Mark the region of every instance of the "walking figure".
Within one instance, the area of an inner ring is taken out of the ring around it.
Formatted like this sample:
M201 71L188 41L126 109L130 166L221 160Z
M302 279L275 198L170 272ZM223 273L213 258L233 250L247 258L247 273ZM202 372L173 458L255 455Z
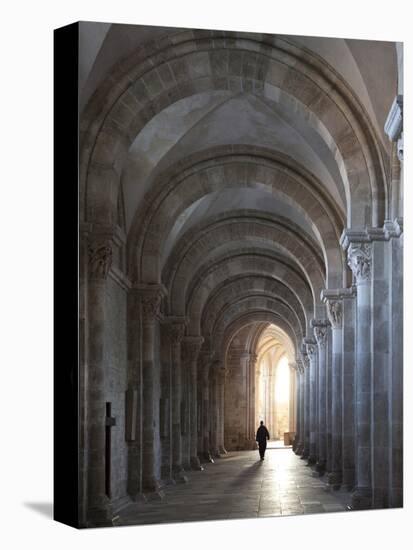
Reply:
M270 438L270 435L266 427L263 422L264 421L260 421L260 425L257 431L256 438L257 443L258 441L259 451L259 452L261 460L264 460L264 457L267 444L267 440L271 439Z

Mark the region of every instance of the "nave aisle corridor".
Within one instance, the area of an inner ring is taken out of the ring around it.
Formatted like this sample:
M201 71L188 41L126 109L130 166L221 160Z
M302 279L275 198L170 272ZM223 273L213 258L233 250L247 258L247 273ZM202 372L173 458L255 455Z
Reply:
M289 448L268 448L265 457L265 461L261 462L257 451L242 451L229 453L225 458L217 459L214 464L206 463L204 471L196 471L188 473L190 482L165 487L163 500L151 500L130 505L120 512L116 525L129 525L159 523L265 517L347 511L346 503L351 494L345 491L333 491L327 487L327 479L313 477L313 470Z

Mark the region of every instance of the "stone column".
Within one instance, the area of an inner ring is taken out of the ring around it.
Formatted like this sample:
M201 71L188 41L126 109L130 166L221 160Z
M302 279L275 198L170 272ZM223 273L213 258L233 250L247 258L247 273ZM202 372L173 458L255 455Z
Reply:
M310 364L309 359L306 353L302 353L302 358L304 370L304 383L303 418L303 434L304 438L303 445L303 452L301 456L302 459L308 459L310 454Z
M221 366L221 368L217 369L218 396L219 419L218 432L218 449L221 456L227 454L225 447L224 438L225 434L224 429L224 422L225 400L225 381L226 369Z
M324 474L326 468L327 454L327 428L326 405L326 392L327 388L326 383L326 356L327 330L330 323L326 320L314 320L311 323L314 329L314 333L318 348L318 416L317 420L318 426L318 458L316 470L320 475Z
M185 322L182 320L168 318L168 330L171 348L172 384L172 470L175 481L180 482L184 482L188 481L184 473L182 462L182 441L181 418L182 396L181 350L181 343L185 330Z
M87 393L86 418L87 428L87 521L89 525L96 525L105 524L112 519L112 510L110 496L106 494L105 474L106 416L104 357L104 331L106 316L106 282L112 262L112 243L110 234L101 234L88 236L88 283L87 288L88 340L87 375L86 374Z
M210 371L211 362L209 353L202 353L199 368L200 391L202 402L201 442L202 443L200 459L204 462L214 462L210 452L210 397L209 393Z
M326 303L329 320L332 327L332 367L331 371L332 393L332 407L331 411L332 419L332 425L331 470L329 474L329 484L334 489L339 489L342 482L342 305L340 291L327 290L323 292L323 299Z
M189 370L189 408L190 430L190 462L192 470L203 470L200 462L198 456L198 402L197 398L198 392L197 388L198 384L198 373L197 362L199 354L203 341L203 337L185 336L182 342L183 352L185 360L186 366Z
M160 311L162 299L166 294L164 286L155 284L138 286L141 293L142 323L142 357L143 391L143 454L142 458L143 466L142 478L143 492L158 493L161 485L160 478L160 464L159 401L156 397L155 385L157 381L156 371L157 367L155 359L156 331L161 315Z
M367 242L358 243L352 242L348 248L348 262L357 283L357 310L356 387L356 487L352 497L352 508L357 509L371 508L372 498L371 444L371 424L372 420L371 413L371 359L371 281L371 244Z
M317 463L317 459L317 400L316 402L317 394L316 382L317 366L317 349L315 340L311 339L306 339L306 344L307 354L309 361L309 428L310 438L308 462L309 466Z
M303 450L303 385L303 372L302 361L299 359L296 360L297 378L297 431L295 441L295 445L294 452L298 455L302 454Z
M297 431L297 394L297 386L296 382L297 376L297 367L295 363L289 363L289 418L289 433Z
M221 368L221 364L219 361L215 361L210 370L210 453L213 458L220 458L218 437L219 427L219 408L218 385L218 378L219 374L218 372Z
M332 470L332 332L331 327L328 327L327 331L326 362L326 431L327 435L326 440L326 472L330 473Z
M249 406L249 414L248 437L249 441L251 445L250 448L255 450L256 446L255 438L256 432L256 427L255 425L256 421L255 416L256 412L255 410L256 402L255 404L256 394L256 377L255 373L257 360L258 358L256 354L251 353L249 363L249 393L250 397Z
M355 481L355 444L354 440L355 424L355 385L354 381L355 373L355 363L356 359L355 355L356 307L356 287L351 287L342 291L343 329L342 334L343 338L342 347L342 386L343 420L342 424L343 434L342 458L343 464L343 479L342 488L349 490L353 489Z

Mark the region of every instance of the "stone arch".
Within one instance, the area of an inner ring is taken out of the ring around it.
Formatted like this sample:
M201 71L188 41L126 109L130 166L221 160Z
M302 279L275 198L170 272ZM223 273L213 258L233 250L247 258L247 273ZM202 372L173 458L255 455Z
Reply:
M300 304L308 319L313 311L313 302L311 292L305 281L297 272L277 256L269 252L258 254L252 250L244 251L240 250L237 254L215 262L210 266L204 266L202 270L194 276L188 292L185 313L189 320L190 325L195 335L200 329L198 323L204 307L212 292L232 276L242 273L246 276L261 276L265 275L270 278L282 282L293 294Z
M272 100L286 94L299 106L307 109L309 122L315 125L341 165L347 197L347 226L380 225L386 217L386 181L380 149L372 126L366 113L350 89L336 72L324 61L307 50L291 43L286 38L251 35L240 36L236 33L211 31L207 38L201 31L184 31L149 45L120 65L109 78L86 112L82 153L81 181L84 186L87 177L87 196L99 203L86 213L86 218L98 216L100 221L110 223L112 214L110 209L111 197L119 183L117 177L128 149L133 139L151 117L173 102L202 91L219 90L248 91Z
M176 169L160 176L146 196L143 206L137 213L129 241L129 266L134 278L147 282L160 280L160 258L162 245L173 225L175 219L191 205L205 195L226 188L246 187L264 189L270 193L280 196L286 201L294 205L311 225L320 243L323 253L327 276L327 284L333 287L340 286L342 279L343 264L339 242L342 226L337 213L312 176L305 171L297 172L297 166L293 166L286 156L258 148L234 146L222 148L214 148L178 164Z
M229 346L232 339L237 332L248 325L254 325L260 322L261 323L273 324L283 330L290 339L293 344L296 356L297 356L300 348L300 344L291 326L280 316L274 312L266 311L249 311L248 313L241 315L235 319L226 327L224 337L218 349L220 354L225 357Z
M281 245L281 251L294 259L294 263L298 264L306 276L313 293L314 301L319 300L320 292L325 286L322 262L315 245L310 239L299 233L299 228L293 224L272 215L249 211L233 211L218 216L214 219L190 228L179 240L176 246L172 251L162 273L162 281L168 289L168 300L171 313L179 315L179 304L185 294L186 284L191 274L207 256L210 249L216 247L220 241L233 243L243 239L251 244L258 245L264 243L270 245L276 244L277 251Z
M213 342L217 340L227 324L229 319L241 312L251 310L256 311L261 309L275 312L283 317L293 329L300 339L304 334L303 328L295 311L277 295L252 293L237 297L233 300L223 307L214 321L210 329L210 333L203 333L206 342Z
M213 292L203 308L200 323L202 336L207 339L212 331L215 320L223 310L237 300L248 296L259 295L259 294L277 298L289 307L297 316L303 332L310 329L310 323L307 319L306 313L296 297L285 285L269 277L264 277L261 275L251 276L246 276L240 275L225 282Z
M222 345L225 339L225 333L227 328L235 320L246 314L254 312L266 312L271 313L279 318L283 319L286 325L290 327L290 334L294 334L294 340L298 349L298 344L303 338L302 331L294 315L289 308L280 302L264 296L247 298L234 304L226 310L219 320L215 324L214 330L211 336L211 340L216 350L223 350Z

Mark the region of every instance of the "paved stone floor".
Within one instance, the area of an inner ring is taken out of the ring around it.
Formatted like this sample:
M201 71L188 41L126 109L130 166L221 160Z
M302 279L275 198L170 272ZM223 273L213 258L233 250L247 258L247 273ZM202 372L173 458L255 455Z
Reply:
M130 505L121 512L117 525L164 523L239 518L250 518L346 511L346 503L349 499L349 492L331 491L326 485L326 479L312 476L312 469L292 452L291 448L269 448L266 453L264 462L259 460L258 451L246 451L229 453L226 457L216 460L215 464L207 464L203 472L188 472L189 483L185 483L167 486L164 491L166 497L162 500L155 500Z

